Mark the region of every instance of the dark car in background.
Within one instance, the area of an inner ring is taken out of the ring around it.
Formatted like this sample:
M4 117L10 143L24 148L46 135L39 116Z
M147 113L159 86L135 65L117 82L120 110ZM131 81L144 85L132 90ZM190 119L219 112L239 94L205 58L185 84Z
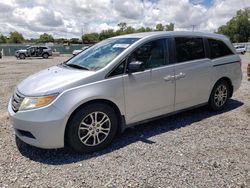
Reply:
M27 57L42 57L46 59L50 56L52 56L52 49L50 47L44 46L31 46L26 49L17 50L15 53L15 55L17 58L24 59Z

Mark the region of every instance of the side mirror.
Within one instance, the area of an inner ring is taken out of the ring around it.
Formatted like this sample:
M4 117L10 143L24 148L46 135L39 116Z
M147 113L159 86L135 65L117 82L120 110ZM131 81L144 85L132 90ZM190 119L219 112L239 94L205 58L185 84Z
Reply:
M139 72L140 71L144 71L145 69L145 64L143 62L139 61L133 61L129 63L128 66L128 73Z

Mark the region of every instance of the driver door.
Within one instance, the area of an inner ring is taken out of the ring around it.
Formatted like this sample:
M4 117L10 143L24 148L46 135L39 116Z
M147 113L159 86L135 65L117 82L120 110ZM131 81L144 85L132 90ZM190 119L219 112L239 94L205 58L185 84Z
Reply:
M35 56L36 48L37 47L31 47L29 50L29 56L31 57Z
M144 63L146 68L144 71L130 73L124 76L124 88L125 98L126 118L126 122L129 124L147 119L171 112L174 110L175 81L173 78L174 74L174 70L173 66L168 64L167 42L165 41L168 39L159 39L147 43L141 46L134 51L129 57L127 61L128 64L134 61L139 61Z

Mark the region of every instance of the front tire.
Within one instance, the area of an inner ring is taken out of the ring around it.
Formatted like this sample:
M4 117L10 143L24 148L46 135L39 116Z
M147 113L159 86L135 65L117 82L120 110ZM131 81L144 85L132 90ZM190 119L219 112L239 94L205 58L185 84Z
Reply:
M88 153L96 151L102 149L108 145L112 141L116 134L118 125L118 119L114 110L109 106L103 103L93 103L95 104L90 104L83 107L78 110L74 113L72 118L69 121L66 130L66 143L74 150L81 153Z
M226 105L228 101L228 99L230 95L230 88L228 82L224 81L226 80L220 80L222 81L218 81L215 85L210 96L209 102L209 106L211 110L216 111L222 110Z
M25 55L24 54L20 54L19 57L21 59L25 59Z

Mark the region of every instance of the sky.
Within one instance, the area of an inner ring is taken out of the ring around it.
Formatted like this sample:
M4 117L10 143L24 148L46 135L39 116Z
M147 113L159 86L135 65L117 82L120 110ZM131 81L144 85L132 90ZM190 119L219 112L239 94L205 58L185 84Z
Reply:
M38 38L40 34L47 33L51 34L56 38L64 37L65 38L80 38L81 34L92 32L99 32L105 29L118 29L117 24L121 22L125 22L130 26L137 28L142 27L154 27L159 23L166 24L175 23L175 30L192 30L192 25L195 25L195 30L202 31L213 32L217 30L219 26L223 25L235 15L237 10L250 7L250 0L63 0L0 0L0 33L6 35L13 31L17 31L23 34L24 38Z

